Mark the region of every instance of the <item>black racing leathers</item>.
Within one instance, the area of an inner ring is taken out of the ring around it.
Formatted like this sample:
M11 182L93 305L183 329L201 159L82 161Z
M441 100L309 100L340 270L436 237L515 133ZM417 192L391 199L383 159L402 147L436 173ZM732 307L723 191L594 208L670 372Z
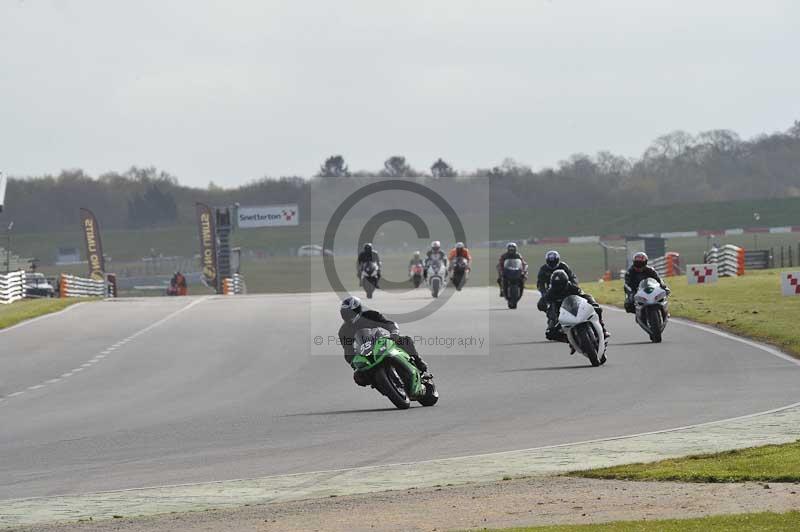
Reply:
M570 282L561 290L551 287L542 295L538 304L538 308L543 311L548 311L549 306L549 316L556 317L561 304L566 297L573 295L583 298L593 307L599 318L604 330L605 330L602 308L591 295L585 292L578 286ZM552 327L555 323L548 323L548 327Z
M540 268L537 277L537 289L543 294L547 291L552 273L557 270L563 270L567 275L570 282L576 285L579 284L576 277L567 263L562 261L554 267L552 267L545 263Z
M376 262L381 268L381 263L378 252L372 251L363 251L359 253L357 260L357 268L359 275L363 266L363 265L369 262ZM380 269L379 271L379 278L380 276Z
M624 282L626 287L628 288L624 304L625 310L630 313L634 313L635 309L633 301L633 297L636 292L641 281L645 279L651 278L657 281L662 288L667 288L665 283L664 283L655 269L649 266L645 266L641 271L637 271L632 265L625 273Z

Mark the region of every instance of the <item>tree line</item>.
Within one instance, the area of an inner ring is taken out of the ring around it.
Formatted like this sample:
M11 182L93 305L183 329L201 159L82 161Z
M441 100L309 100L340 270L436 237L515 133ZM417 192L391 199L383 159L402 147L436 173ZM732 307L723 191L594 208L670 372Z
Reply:
M712 130L693 135L683 131L676 131L656 138L639 158L628 158L605 151L593 155L575 154L553 166L536 171L509 158L496 166L459 174L447 160L437 159L424 171L416 169L401 155L389 156L381 169L369 171L351 171L343 155L333 155L324 161L315 175L308 179L297 176L275 178L265 177L234 188L221 188L211 183L205 188L182 186L176 177L158 169L133 167L123 173L109 172L93 178L80 169L63 171L57 176L11 177L8 182L5 211L0 216L25 232L71 230L76 227L78 207L85 206L93 209L105 228L114 229L161 227L194 223L194 203L200 201L213 205L298 203L304 213L310 204L310 192L315 182L376 176L428 180L456 180L468 184L471 180L489 178L492 209L615 207L629 205L652 205L800 196L800 121L796 121L787 130L744 140L731 130Z

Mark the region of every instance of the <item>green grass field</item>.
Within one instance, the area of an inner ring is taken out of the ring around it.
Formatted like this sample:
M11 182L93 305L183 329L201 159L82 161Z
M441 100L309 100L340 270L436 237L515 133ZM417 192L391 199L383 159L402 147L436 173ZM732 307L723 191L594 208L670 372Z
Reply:
M741 482L750 481L773 482L800 482L800 441L789 444L764 446L732 451L665 460L653 463L624 465L592 470L569 473L569 475L590 478L647 481L715 482Z
M796 356L800 356L800 338L795 327L800 319L800 297L781 296L779 270L751 271L742 277L722 278L717 285L688 285L684 276L667 279L672 289L670 300L670 311L671 315L718 327L733 333L772 344ZM594 295L601 303L621 306L625 295L620 281L605 283L591 283L583 284L584 289Z
M520 239L551 236L627 234L643 232L733 228L738 227L800 225L800 198L644 207L604 208L582 210L582 216L566 216L562 209L531 209L492 212L478 220L479 225L488 224L485 237L472 239ZM193 256L199 251L197 229L193 225L160 229L103 230L102 235L106 254L118 262L135 260L151 255L151 250L169 256ZM325 227L321 221L301 226L267 230L240 230L233 233L234 244L245 249L269 250L278 256L309 242L311 235L321 235ZM25 233L25 227L17 227L13 236L12 249L21 256L38 258L45 264L53 264L57 247L75 247L83 251L83 238L76 213L75 225L59 232L39 233ZM753 248L757 237L759 249L788 242L797 245L798 239L796 235L746 235L722 238L723 242ZM400 248L409 235L408 228L393 228L391 223L386 226L385 237L379 246ZM692 252L707 245L705 238L684 246L689 239L677 239L669 243L673 251ZM592 274L602 268L602 250L594 244ZM351 233L360 230L359 221L346 221L341 230ZM424 244L410 242L409 251ZM761 216L757 223L752 217L755 211Z
M74 298L56 299L48 298L50 299L35 299L23 300L7 305L0 305L0 330L16 324L22 321L62 310L72 305L90 299L78 299Z
M641 521L623 521L599 524L543 526L496 530L492 532L724 532L732 531L741 532L785 532L796 531L800 522L800 512L774 513L758 513L708 517L692 519Z

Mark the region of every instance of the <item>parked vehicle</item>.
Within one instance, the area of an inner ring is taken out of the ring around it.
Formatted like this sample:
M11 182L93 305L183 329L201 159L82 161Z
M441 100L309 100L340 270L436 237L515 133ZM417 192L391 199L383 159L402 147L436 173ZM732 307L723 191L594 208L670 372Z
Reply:
M421 373L411 360L410 356L391 339L388 331L380 328L358 330L354 338L353 347L356 354L351 363L356 372L369 372L372 386L388 398L398 409L408 409L412 401L417 401L424 406L434 406L438 401L439 395L430 373Z
M653 343L660 343L662 339L662 334L667 324L669 315L668 308L668 300L669 292L660 285L655 279L648 278L641 281L634 296L635 318L640 327L648 334ZM631 290L626 285L626 291Z
M27 273L25 276L25 289L26 297L30 298L55 297L55 288L42 273Z

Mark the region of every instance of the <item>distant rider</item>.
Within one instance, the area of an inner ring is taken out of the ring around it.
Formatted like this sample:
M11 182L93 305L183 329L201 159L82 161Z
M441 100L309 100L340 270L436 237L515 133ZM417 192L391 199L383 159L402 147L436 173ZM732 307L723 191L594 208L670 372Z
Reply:
M418 265L422 266L424 264L421 255L420 251L415 251L413 256L412 258L409 262L409 270L413 267Z
M578 285L577 278L569 267L567 263L563 262L558 251L552 250L546 253L545 258L545 262L540 268L537 277L537 288L541 294L546 293L553 272L557 270L563 270L568 276L571 283Z
M374 262L378 264L377 280L380 281L381 276L382 266L378 253L373 250L373 245L370 243L366 243L363 248L363 251L359 253L357 261L357 277L361 279L361 272L364 265L370 262ZM378 284L377 281L375 287L378 288Z
M380 327L389 331L392 340L396 342L402 349L408 353L415 366L423 373L427 371L427 365L417 351L412 338L400 335L398 325L377 311L364 308L360 299L352 296L343 300L340 306L340 312L343 322L338 332L338 336L344 351L344 357L349 365L356 353L353 348L354 335L359 329ZM354 381L360 386L366 386L370 384L363 372L354 372Z
M446 268L448 262L445 253L441 248L441 243L437 240L431 242L431 248L427 251L424 266L424 278L427 279L427 272L428 268L433 260L437 260L443 263Z
M655 269L647 265L648 261L648 256L643 252L638 252L634 255L632 266L626 271L624 280L625 286L630 289L627 291L624 306L627 313L635 313L635 307L633 298L642 280L649 278L656 280L662 288L669 293L669 287L664 283Z
M604 322L602 308L591 295L585 292L578 286L570 281L566 272L562 270L556 270L551 277L548 290L542 295L536 307L541 311L545 312L552 305L553 316L556 316L561 304L566 297L573 295L583 298L594 308L598 316L606 339L610 337ZM555 325L548 320L548 332L547 337L550 338L551 328Z
M498 273L497 282L500 289L500 297L504 297L505 295L503 290L502 281L504 262L509 259L520 259L522 262L524 275L527 277L528 264L518 251L517 244L513 242L509 242L506 247L506 252L501 255L496 268Z
M451 272L456 258L462 258L466 259L467 266L467 270L470 270L472 257L468 249L463 242L457 242L454 247L448 252L449 268Z

